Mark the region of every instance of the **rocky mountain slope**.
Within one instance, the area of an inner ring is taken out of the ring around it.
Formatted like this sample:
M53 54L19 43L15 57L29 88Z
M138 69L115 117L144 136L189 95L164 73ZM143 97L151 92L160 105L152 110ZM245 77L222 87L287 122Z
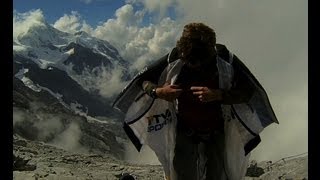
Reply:
M147 165L139 165L127 163L114 158L108 154L99 155L95 154L82 154L70 152L42 143L34 141L30 141L15 137L14 142L14 165L13 178L16 180L30 180L41 179L80 180L86 180L90 179L99 180L117 180L123 172L129 172L135 175L139 179L148 179L152 180L163 179L162 170L161 166Z
M108 153L120 159L123 155L123 149L122 144L118 141L126 138L124 134L121 130L121 123L117 120L109 118L102 121L83 114L76 114L73 110L66 106L54 97L49 95L49 92L41 90L42 91L37 92L27 87L18 78L13 78L13 133L29 140L40 141L57 145L67 150L80 152L97 153Z
M276 161L278 162L265 161L257 163L256 161L252 161L247 170L247 175L246 180L273 180L277 179L290 180L307 180L308 178L308 155L303 155L305 156L301 156L286 158Z
M118 112L113 110L110 105L112 102L113 98L122 86L114 82L113 85L111 81L115 79L119 82L127 80L129 76L128 68L130 64L121 57L119 53L112 45L107 42L90 36L86 33L81 31L74 34L65 33L58 30L45 22L40 22L30 26L25 33L21 34L13 39L13 72L15 77L19 79L27 86L35 91L43 90L48 92L66 105L73 108L74 110L81 111L93 117L99 116L112 117L120 116ZM116 85L120 88L111 88Z
M129 163L125 161L119 160L108 154L101 155L81 153L69 152L41 142L33 141L29 141L17 136L14 136L14 167L13 176L15 180L36 180L44 179L49 180L53 179L68 180L85 180L89 179L96 180L118 180L121 174L126 172L134 175L139 180L163 180L163 174L161 166L158 165L138 164ZM245 180L273 180L278 179L289 180L304 180L308 179L308 175L307 171L308 167L308 156L304 156L284 161L280 161L273 164L267 161L258 163L254 165L249 166Z

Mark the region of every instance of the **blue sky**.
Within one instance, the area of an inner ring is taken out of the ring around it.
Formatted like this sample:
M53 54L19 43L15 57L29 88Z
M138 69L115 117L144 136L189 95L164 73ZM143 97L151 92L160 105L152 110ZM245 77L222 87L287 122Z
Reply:
M33 9L41 9L43 12L47 22L51 24L53 23L65 14L69 14L73 11L77 11L86 22L92 26L96 26L100 22L102 22L114 16L115 10L119 8L125 4L125 0L93 0L87 4L84 0L26 0L13 0L13 9L19 12L19 13L23 13L29 11Z

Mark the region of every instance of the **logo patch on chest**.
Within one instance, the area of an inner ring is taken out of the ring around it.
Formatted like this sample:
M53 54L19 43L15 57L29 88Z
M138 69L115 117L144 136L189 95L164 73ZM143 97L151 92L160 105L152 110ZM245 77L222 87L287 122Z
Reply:
M172 122L172 115L168 108L164 113L154 115L147 117L146 118L148 122L148 128L147 132L159 131L160 130L166 125Z

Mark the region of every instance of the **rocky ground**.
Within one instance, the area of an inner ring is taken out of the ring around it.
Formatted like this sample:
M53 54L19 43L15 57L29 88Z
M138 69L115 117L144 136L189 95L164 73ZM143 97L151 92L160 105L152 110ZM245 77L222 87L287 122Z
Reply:
M298 157L284 158L278 161L273 163L270 161L264 161L257 164L253 163L248 167L247 172L247 176L244 180L277 180L275 179L284 180L307 180L308 178L308 156L301 156L303 157Z
M87 180L91 179L98 180L118 180L122 173L127 172L136 176L138 180L163 180L163 175L161 166L157 165L139 165L130 163L116 159L111 155L106 154L104 155L90 154L72 153L44 143L35 141L30 141L14 135L13 146L13 153L14 157L13 170L13 179L18 180L39 180L43 179L50 180ZM276 179L297 180L304 180L308 179L307 167L307 156L284 160L273 163L269 161L257 163L252 162L248 170L246 180L272 180Z
M13 178L16 180L38 180L42 179L55 180L87 180L91 179L98 180L117 180L123 172L128 172L133 174L140 180L148 179L152 180L163 179L162 168L156 165L137 165L118 160L109 155L86 154L74 153L63 150L40 142L30 141L15 137L14 142L14 147L13 151L14 157Z

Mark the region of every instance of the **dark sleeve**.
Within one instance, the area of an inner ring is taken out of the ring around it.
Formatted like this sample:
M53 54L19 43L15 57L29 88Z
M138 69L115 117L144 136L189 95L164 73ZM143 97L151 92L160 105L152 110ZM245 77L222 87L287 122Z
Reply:
M148 94L150 94L151 90L156 86L160 75L168 63L167 62L168 54L167 54L154 62L154 63L149 66L148 65L148 69L140 75L139 79L137 81L137 85L139 85L142 89L142 90Z
M167 63L168 54L167 54L154 62L154 63L149 66L147 71L145 73L144 71L143 77L140 78L139 83L141 83L141 84L145 81L149 81L155 84L157 84L159 77L165 67L167 66L168 62Z
M248 102L252 95L254 91L254 87L252 83L246 78L246 76L241 68L240 63L239 65L240 60L234 55L233 65L234 73L234 78L231 89L223 92L223 97L222 104L235 104L244 103Z
M163 56L158 59L147 68L149 69L145 72L143 77L141 78L139 83L141 83L141 84L145 81L149 81L153 83L153 84L157 84L158 82L158 80L163 70L167 67L168 63L171 63L179 58L177 48L173 48L171 51L171 53L169 53ZM169 58L169 62L168 61Z

